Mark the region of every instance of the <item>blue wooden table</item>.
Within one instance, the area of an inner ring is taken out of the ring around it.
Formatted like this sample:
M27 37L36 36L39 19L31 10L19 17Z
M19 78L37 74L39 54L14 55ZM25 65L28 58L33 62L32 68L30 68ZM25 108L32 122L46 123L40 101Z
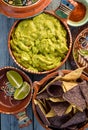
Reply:
M11 66L18 67L13 61L9 54L8 47L7 38L8 40L8 34L11 28L11 27L16 19L12 18L8 18L5 16L1 14L0 15L0 68L6 66ZM29 106L27 108L27 114L32 120L32 124L30 126L23 128L19 128L18 125L18 121L15 116L11 115L1 114L0 117L0 124L1 130L44 130L41 125L37 122L36 118L34 117L31 105L30 103ZM85 28L88 27L88 22L87 24L83 26L78 28L74 28L70 27L72 33L73 39L74 42L75 38L80 31ZM47 9L51 10L56 8L58 5L60 1L61 0L53 0L51 4L49 5ZM31 74L28 74L32 81L39 80L42 78L44 77L42 76L35 75ZM69 60L59 69L65 68L68 69L72 68L71 67Z

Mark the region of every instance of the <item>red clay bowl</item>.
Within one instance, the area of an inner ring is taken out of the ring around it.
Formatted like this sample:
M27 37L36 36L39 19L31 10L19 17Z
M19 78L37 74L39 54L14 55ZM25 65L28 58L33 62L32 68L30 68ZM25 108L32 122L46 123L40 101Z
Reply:
M0 12L8 17L19 18L24 18L31 17L43 11L44 7L45 8L50 4L51 0L39 0L35 3L31 5L23 6L13 6L5 2L3 1L5 0L0 0Z
M31 80L24 72L19 69L12 67L7 67L9 66L2 68L0 68L0 111L1 113L10 114L17 114L19 112L24 111L29 104L31 100L32 96L32 84ZM22 100L15 100L11 94L10 96L11 92L12 91L8 91L8 87L7 83L8 81L6 76L6 72L10 70L13 70L17 72L22 76L23 80L23 81L27 81L30 86L30 91L27 97Z
M45 74L50 73L57 70L59 68L64 64L68 57L71 51L72 43L72 38L70 30L66 22L64 22L66 21L59 18L59 17L52 12L50 11L45 11L44 14L47 14L51 16L51 17L55 17L58 21L59 23L59 20L61 24L67 32L66 40L67 42L68 50L66 54L64 59L63 59L59 65L56 66L58 67L55 67L52 69L47 70L43 71L39 71L37 72L30 70L23 66L19 63L18 62L13 54L10 41L11 41L12 37L12 32L13 34L14 30L20 22L21 21L16 21L13 25L9 33L8 40L8 46L9 52L12 58L18 66L22 68L24 70L30 73L37 74ZM42 22L38 23L41 24L41 23Z
M34 91L33 97L32 100L32 106L34 114L38 121L42 126L43 127L47 130L52 130L52 128L49 128L48 125L45 125L40 118L38 112L37 114L36 107L34 101L36 98L37 94L39 91L40 89L41 91L41 87L42 89L44 85L49 81L51 80L49 79L52 79L56 77L57 75L58 77L58 72L54 72L50 74L45 77L41 80L40 81L36 81L33 83ZM62 72L65 74L67 74L72 71L70 70L60 70L60 74ZM82 74L80 78L83 80L84 80L88 81L88 77L86 77L86 76ZM80 129L81 130L86 130L84 129L88 128L88 123Z
M87 28L82 31L80 33L75 40L73 47L73 57L75 62L77 66L77 67L81 67L86 66L85 70L84 68L84 72L88 77L88 28ZM84 51L86 50L86 54L87 55L83 54L83 56L80 50L83 50L83 53L85 53Z

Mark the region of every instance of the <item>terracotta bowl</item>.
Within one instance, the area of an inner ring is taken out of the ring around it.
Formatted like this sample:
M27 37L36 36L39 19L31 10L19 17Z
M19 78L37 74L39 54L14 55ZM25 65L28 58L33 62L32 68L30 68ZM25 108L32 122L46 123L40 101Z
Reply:
M67 32L67 41L68 51L65 57L58 66L52 69L45 71L39 72L35 72L27 69L17 62L17 61L12 52L10 41L12 38L12 36L11 36L13 32L15 27L19 24L20 21L16 21L13 25L9 33L8 40L8 46L9 52L12 58L18 66L22 68L24 70L30 73L37 74L45 74L50 73L57 70L59 68L65 63L71 51L72 43L72 38L70 30L65 20L60 18L56 15L55 14L54 12L50 11L44 11L44 13L49 14L53 17L57 18L66 30Z
M35 3L31 5L23 6L13 6L5 2L3 1L5 0L0 0L0 12L8 17L19 18L24 18L31 17L39 13L50 4L51 0L39 0Z
M22 71L19 69L9 66L2 68L0 68L0 113L8 114L12 114L13 115L17 118L19 123L19 127L23 127L28 126L31 122L31 121L27 115L26 113L26 109L30 102L32 97L32 82L30 78ZM18 72L22 77L24 82L25 80L30 86L30 91L28 95L28 96L21 100L15 100L13 97L13 93L12 89L13 90L10 84L8 84L8 80L6 75L7 71L8 71L12 70ZM22 117L26 116L25 117L25 118ZM25 119L25 123L24 121Z
M0 98L0 111L1 113L12 114L20 112L20 111L25 109L27 107L31 100L32 96L32 83L30 78L22 71L16 68L12 67L3 67L5 68L0 68L0 87L1 85L0 90L1 91ZM29 95L24 99L22 100L18 100L20 101L12 99L12 98L9 94L11 93L8 91L4 91L7 90L8 90L8 86L6 84L8 81L6 76L6 72L10 70L13 70L17 72L22 76L23 80L28 82L30 85L31 86ZM12 104L10 101L12 100Z
M41 120L38 113L37 114L36 107L34 101L36 98L37 94L39 91L40 89L41 91L41 87L42 89L44 85L49 81L51 80L49 79L56 78L54 77L58 76L58 72L54 72L50 74L49 74L41 80L40 81L36 81L33 83L34 91L33 97L32 100L32 106L34 114L38 121L42 126L43 127L47 130L52 130L52 128L49 128L47 124L46 126ZM86 77L86 76L82 74L80 78L84 80L88 81L88 77ZM70 70L61 70L60 73L63 72L65 74L67 74L72 71ZM85 126L80 129L81 130L86 130L83 128L88 128L88 124L85 125Z
M73 57L75 62L78 68L79 67L86 66L85 70L84 68L84 72L88 77L88 28L87 28L82 31L80 33L75 40L73 47ZM80 55L80 51L81 49L86 50L87 50L87 54L85 58L83 55Z

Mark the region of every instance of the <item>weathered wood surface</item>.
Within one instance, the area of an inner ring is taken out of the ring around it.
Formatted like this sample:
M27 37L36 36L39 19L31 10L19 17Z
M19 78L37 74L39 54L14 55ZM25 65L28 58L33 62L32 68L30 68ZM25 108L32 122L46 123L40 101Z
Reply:
M11 66L18 67L13 61L9 54L7 42L8 36L8 34L12 25L16 19L11 18L7 18L7 17L1 14L0 15L0 68L6 66ZM14 117L16 116L11 115L1 114L0 117L0 124L1 130L21 130L18 126L18 122L16 118ZM31 104L27 107L27 111L28 117L29 115L32 120L32 124L29 126L21 129L24 130L44 130L44 128L42 128L42 127L38 122L34 116L32 110ZM83 26L78 28L74 28L70 27L72 34L73 40L74 42L75 38L80 31L85 28L88 27L88 22L87 24ZM57 7L59 4L60 0L53 0L51 4L49 5L47 9L51 10L57 8ZM35 75L29 74L28 74L30 77L32 81L39 80L44 77L42 76ZM71 68L69 60L59 69L65 68L63 69L69 69Z

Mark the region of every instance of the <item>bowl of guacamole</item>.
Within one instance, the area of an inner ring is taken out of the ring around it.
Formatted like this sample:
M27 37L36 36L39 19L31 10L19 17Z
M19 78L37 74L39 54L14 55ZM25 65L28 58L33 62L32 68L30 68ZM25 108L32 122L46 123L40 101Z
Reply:
M20 67L28 72L39 74L49 73L56 70L64 64L68 57L70 53L71 47L71 37L70 33L69 28L60 21L61 20L48 13L46 13L44 12L30 19L27 19L16 21L12 27L10 33L9 32L8 43L9 51L13 59Z

